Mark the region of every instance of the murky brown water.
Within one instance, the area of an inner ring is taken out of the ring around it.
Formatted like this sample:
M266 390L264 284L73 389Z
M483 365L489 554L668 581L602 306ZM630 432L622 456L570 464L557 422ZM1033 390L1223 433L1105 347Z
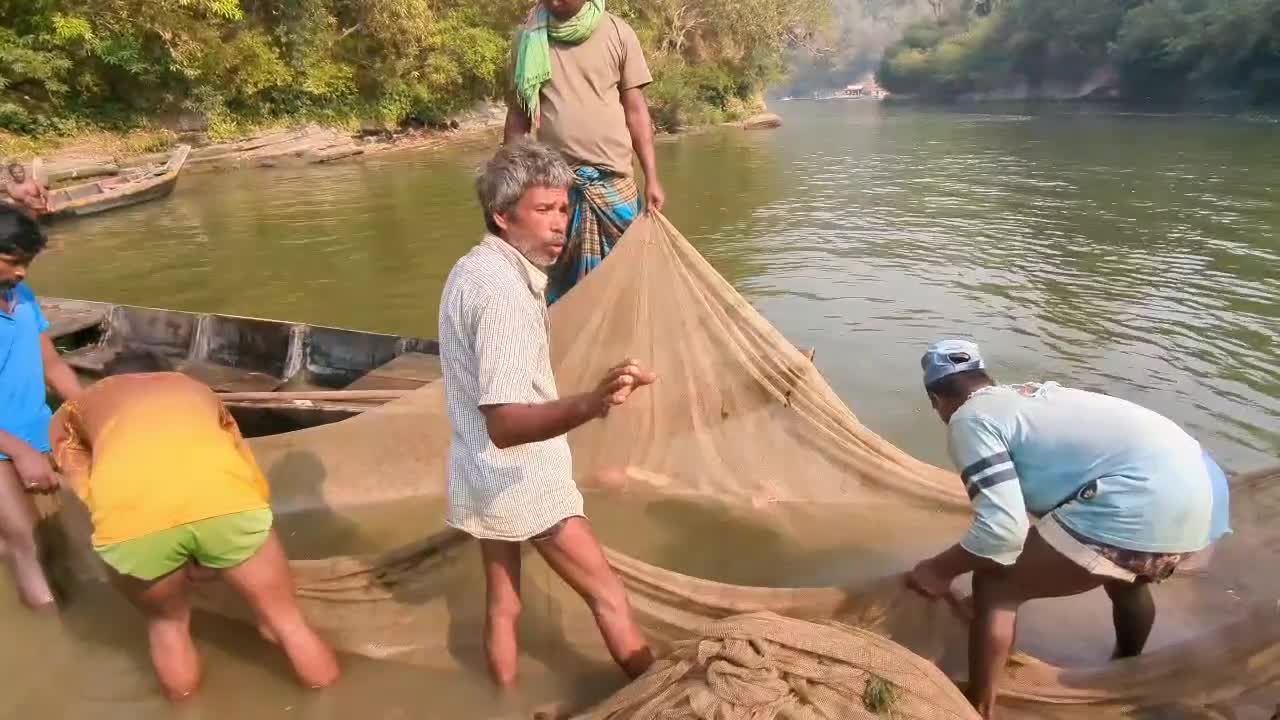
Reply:
M1280 154L1274 153L1277 125L1228 119L1089 114L952 114L852 103L782 105L788 126L774 133L714 132L664 143L660 149L672 219L727 278L799 346L816 346L821 370L866 423L915 455L943 463L943 434L918 389L918 350L942 333L968 333L984 344L1001 379L1050 378L1135 399L1185 424L1232 468L1260 467L1280 456L1280 213L1271 199L1280 188ZM187 177L170 200L56 228L53 247L35 267L33 284L42 293L196 310L240 313L423 335L434 335L439 290L449 267L482 230L466 177L492 146L484 143L431 154L405 154L332 167ZM352 717L490 717L503 709L478 673L449 673L351 658L343 685L320 695L296 690L281 659L244 628L208 618L199 623L207 686L198 701L174 710L156 696L139 624L111 593L80 602L62 619L33 617L16 607L7 584L0 584L0 611L9 641L0 653L0 676L11 679L5 717ZM867 577L911 552L910 538L897 538L891 552L875 554L848 519L813 509L768 524L678 503L634 506L593 499L590 509L607 543L671 569L733 582L801 586ZM321 532L344 552L410 540L415 521L434 529L440 508L411 505L382 510L375 533L293 523L285 532ZM1082 632L1063 657L1096 657L1110 649L1106 624L1081 622ZM526 685L528 703L584 690L568 679L540 676L534 667ZM787 528L805 527L806 546L795 546ZM319 538L285 537L296 548ZM606 671L598 687L616 682Z
M247 626L204 614L196 616L197 639L205 662L205 686L195 700L176 708L159 698L148 664L143 629L133 612L108 587L83 589L61 616L34 616L16 606L9 588L0 586L0 616L6 617L6 650L0 653L0 673L10 680L3 717L80 717L210 719L223 716L318 719L451 717L464 718L528 717L528 709L557 701L579 706L599 700L624 682L607 662L566 658L554 639L540 638L541 626L523 636L522 681L519 692L503 699L493 695L472 646L440 664L462 668L448 671L344 655L343 682L320 694L297 689L282 657ZM905 569L913 560L939 549L937 527L914 526L902 514L885 523L882 511L844 507L774 506L765 514L689 500L643 496L622 497L588 493L586 507L603 542L623 552L668 569L717 581L773 587L854 584ZM419 538L418 526L436 527L444 507L438 499L409 501L363 511L344 511L340 519L326 513L284 517L277 528L297 559L387 550ZM1112 639L1105 598L1099 591L1087 597L1034 603L1023 612L1021 648L1065 664L1098 662L1109 653ZM1152 641L1154 647L1195 635L1206 617L1230 617L1241 608L1240 597L1220 591L1232 583L1225 576L1212 583L1170 586L1159 591L1167 602ZM558 614L537 591L527 598L526 621L536 626ZM476 607L483 604L483 582L475 556L452 579L474 587ZM526 583L535 587L550 580L539 562L526 563ZM459 622L474 630L476 608L451 607Z

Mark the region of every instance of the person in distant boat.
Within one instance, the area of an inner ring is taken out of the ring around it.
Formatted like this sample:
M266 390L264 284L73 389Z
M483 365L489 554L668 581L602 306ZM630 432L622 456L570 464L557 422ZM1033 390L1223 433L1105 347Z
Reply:
M190 634L192 578L201 575L220 575L255 611L263 635L283 648L301 682L315 689L335 683L340 671L333 650L309 627L297 604L287 559L274 529L267 481L226 408L208 386L170 369L165 359L143 352L120 355L105 364L106 377L60 407L49 424L53 455L62 475L88 507L93 525L93 549L111 570L113 583L146 617L153 666L166 693L176 701L197 691L201 665Z
M50 199L47 189L36 178L27 176L25 168L21 163L13 162L7 168L11 180L6 186L6 193L15 204L37 214L41 214L50 211Z
M636 33L627 23L604 9L604 0L544 0L538 3L512 45L513 84L504 136L507 144L534 132L538 140L562 153L574 169L575 179L570 195L569 245L549 273L548 302L554 303L600 263L640 212L640 194L633 179L633 149L645 176L644 203L651 210L662 211L666 196L659 179L655 157L653 127L643 89L653 80Z
M35 533L36 515L31 494L54 492L59 482L45 454L50 450L48 424L51 412L47 402L47 385L64 400L74 400L82 390L75 374L60 357L47 331L49 326L37 299L25 281L31 263L46 245L46 236L38 223L27 211L0 203L0 554L7 562L22 602L33 609L52 606L56 600L39 562Z
M623 584L610 566L583 510L583 496L575 483L567 433L625 403L632 392L657 380L634 360L622 362L606 373L595 390L561 399L552 373L545 298L546 272L564 249L572 171L555 151L529 141L505 145L488 163L476 184L488 234L452 268L442 293L439 321L443 379L452 434L448 465L446 524L479 539L487 587L485 645L492 678L503 688L514 684L517 672L517 623L520 612L521 543L530 542L549 566L587 602L613 658L631 678L641 675L654 657L633 616Z
M1229 532L1227 481L1222 471L1196 440L1163 416L1125 400L1050 383L999 386L992 380L976 345L965 340L945 340L932 344L922 358L925 388L934 409L949 428L950 451L975 510L970 530L957 544L916 566L907 580L914 589L930 597L947 597L954 578L972 571L974 616L969 647L969 697L984 718L993 718L999 681L1013 646L1018 608L1028 600L1076 595L1102 586L1112 601L1117 658L1136 656L1144 649L1156 615L1150 584L1168 579L1181 562Z

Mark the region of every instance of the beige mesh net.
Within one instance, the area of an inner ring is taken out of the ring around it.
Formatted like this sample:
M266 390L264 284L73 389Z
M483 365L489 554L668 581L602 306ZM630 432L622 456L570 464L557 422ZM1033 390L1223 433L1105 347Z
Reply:
M967 720L978 717L959 690L935 666L894 643L868 631L835 623L817 624L764 612L713 621L696 630L694 639L679 642L641 678L583 716L589 720L760 720L818 718L829 720Z
M955 475L918 461L868 430L833 392L812 364L733 290L665 219L646 215L635 223L610 258L552 310L554 362L562 394L590 389L606 369L626 356L643 359L661 378L607 418L571 434L576 474L588 492L588 510L631 594L639 619L661 650L669 650L726 617L765 612L805 620L837 621L882 635L961 677L965 627L947 608L905 590L900 574L921 558L955 541L968 522L968 502ZM483 585L477 544L442 528L445 458L450 433L439 384L343 423L253 441L254 450L273 483L273 501L294 565L304 611L326 636L345 651L443 669L482 668ZM1048 617L1027 611L1019 642L1035 650L1075 649L1080 657L1065 669L1020 653L1010 667L1003 703L1013 717L1094 717L1227 702L1276 680L1280 672L1280 536L1271 520L1280 509L1280 469L1233 479L1234 534L1202 563L1156 590L1161 614L1153 649L1141 658L1109 663L1110 621L1105 604L1078 599L1052 606ZM584 604L529 553L523 582L522 646L553 672L570 677L599 676L610 662ZM927 674L900 682L907 692L961 717ZM245 617L244 607L215 586L201 602L218 613ZM759 636L776 638L789 621L753 614ZM909 658L889 652L889 661L919 669Z

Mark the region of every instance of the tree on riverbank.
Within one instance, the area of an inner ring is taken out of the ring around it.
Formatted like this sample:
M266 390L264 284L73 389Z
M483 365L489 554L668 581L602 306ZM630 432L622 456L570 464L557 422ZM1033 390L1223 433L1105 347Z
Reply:
M947 9L936 19L916 24L885 55L879 72L880 83L894 92L938 98L978 95L1077 96L1100 90L1128 99L1165 101L1186 98L1237 98L1258 104L1280 102L1280 0L952 0L948 0Z
M834 12L835 20L819 43L827 52L815 55L804 53L796 54L796 67L782 90L789 95L808 95L813 92L839 88L860 80L877 69L886 50L901 38L905 29L921 19L934 17L932 3L925 0L836 0Z
M213 133L229 134L241 125L297 118L348 124L363 119L432 122L502 92L511 33L530 9L530 0L0 0L0 130L27 135L70 134L88 127L129 128L186 112L208 117ZM656 78L651 94L658 123L669 126L713 120L742 111L783 69L784 52L825 23L830 0L612 0L607 7L633 23L650 55Z

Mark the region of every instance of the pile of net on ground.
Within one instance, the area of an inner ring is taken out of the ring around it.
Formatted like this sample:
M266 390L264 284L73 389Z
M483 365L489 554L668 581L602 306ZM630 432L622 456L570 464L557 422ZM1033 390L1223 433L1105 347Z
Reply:
M931 603L904 589L900 575L916 561L954 542L968 522L969 505L956 475L916 460L864 426L805 357L751 307L665 219L647 215L635 223L607 261L552 309L552 353L562 395L592 389L605 370L627 356L642 359L661 379L608 417L571 433L576 476L585 487L610 487L609 521L596 520L646 631L665 652L717 619L766 611L804 620L833 620L877 633L936 663L956 678L964 673L965 625L943 603ZM482 672L483 583L477 545L444 528L442 520L446 451L451 437L440 386L436 384L343 423L253 441L254 451L273 482L273 504L293 562L304 612L342 650L459 672ZM1161 618L1147 655L1111 663L1109 613L1097 597L1052 606L1038 620L1031 605L1020 628L1020 644L1042 655L1073 648L1070 667L1058 667L1021 652L1011 665L1003 702L1011 717L1095 717L1228 702L1280 677L1280 524L1280 471L1233 479L1233 534L1207 560L1156 589ZM585 604L527 551L523 593L522 664L538 663L561 678L597 677L611 666ZM244 607L224 592L210 591L202 604L217 613L248 617ZM930 691L904 680L903 691L928 699ZM609 532L632 523L651 532Z
M933 665L900 646L873 633L836 623L816 624L761 611L711 622L697 629L693 639L680 642L645 675L584 715L584 720L760 720L816 718L831 720L875 720L888 717L904 720L967 720L978 716L954 684Z

